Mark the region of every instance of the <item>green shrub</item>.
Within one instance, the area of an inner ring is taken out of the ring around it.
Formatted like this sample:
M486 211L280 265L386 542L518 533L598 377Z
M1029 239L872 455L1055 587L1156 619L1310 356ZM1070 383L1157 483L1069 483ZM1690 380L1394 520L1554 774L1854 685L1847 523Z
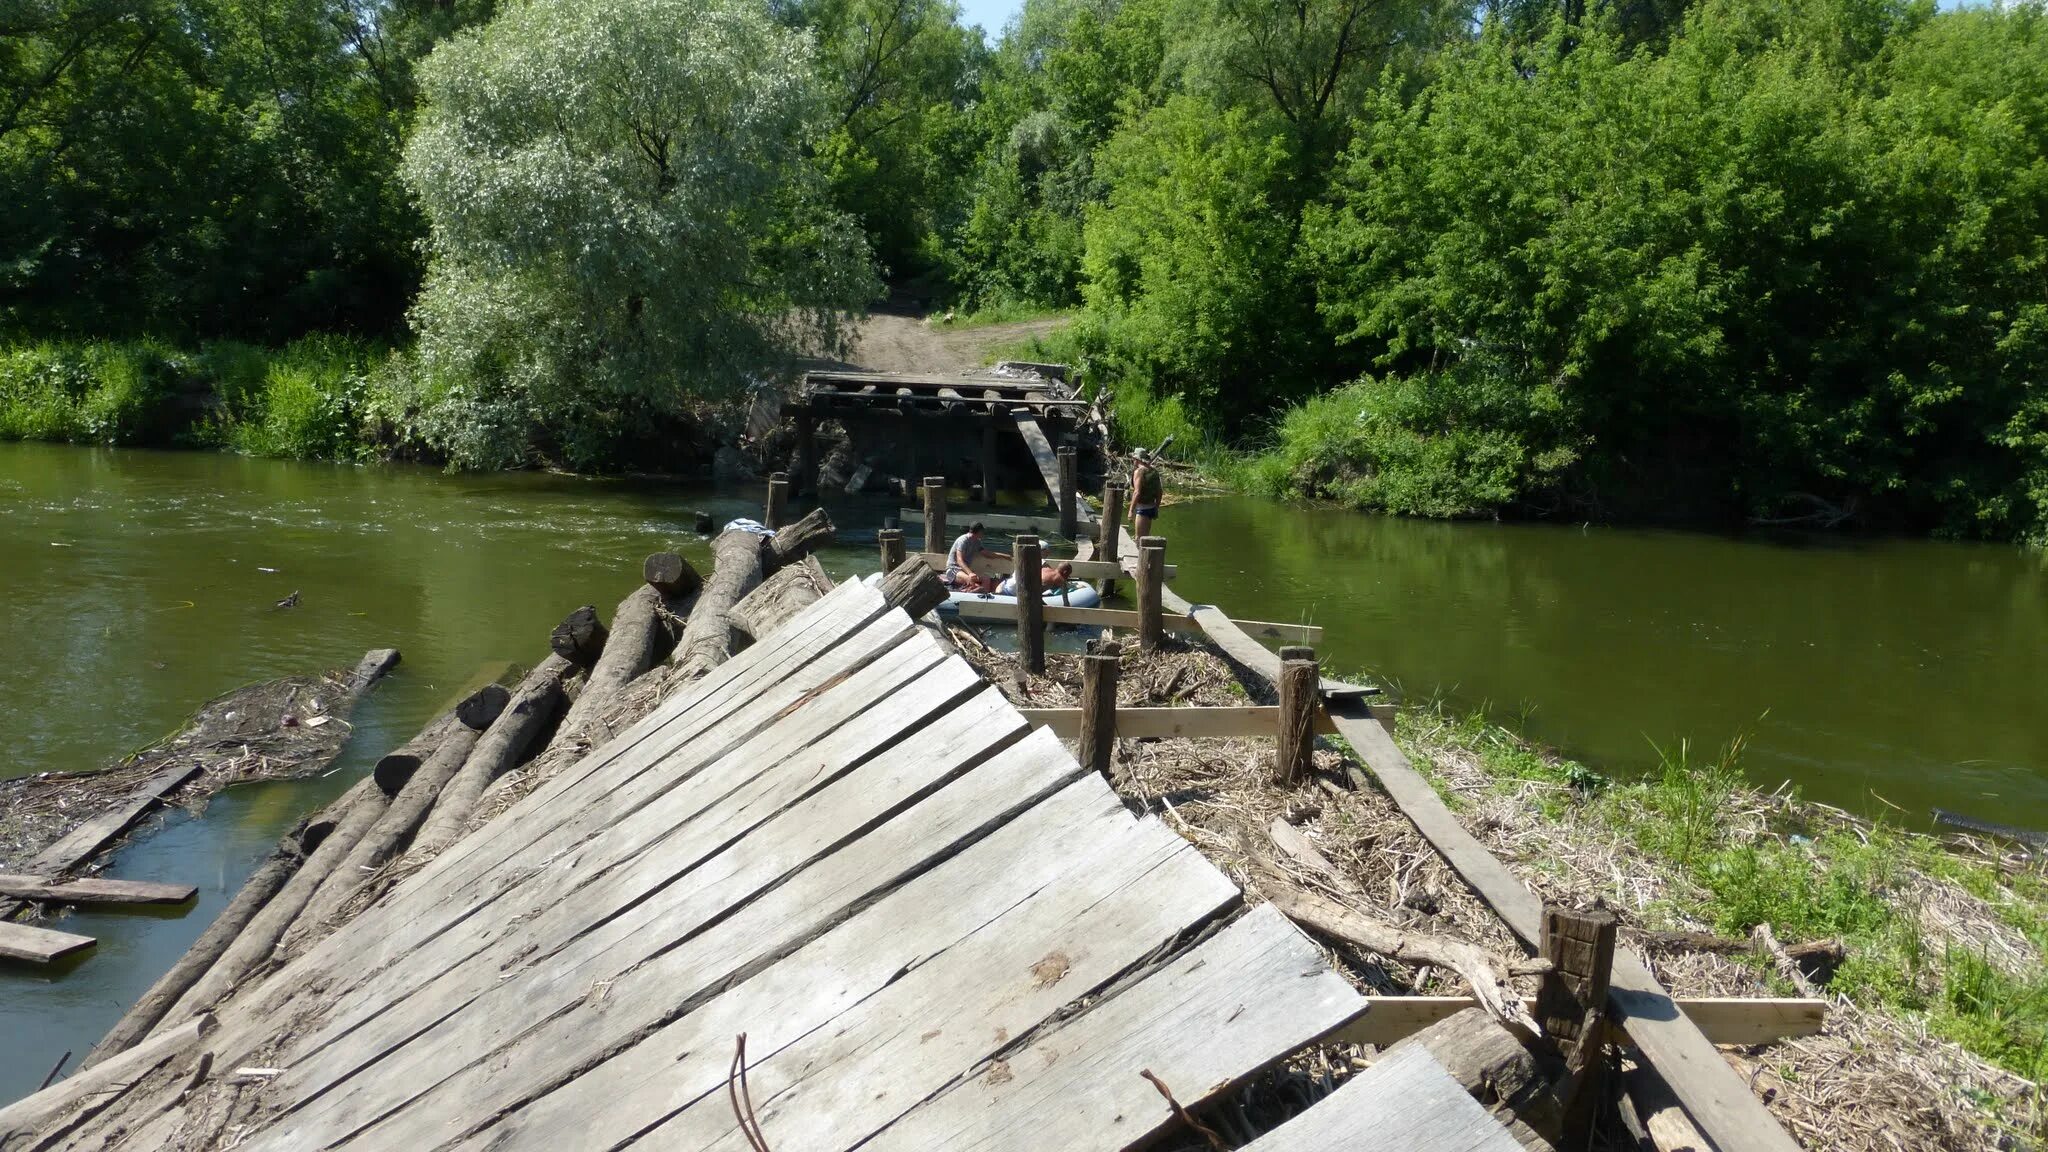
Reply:
M236 450L254 455L304 459L352 459L362 454L364 410L369 384L370 349L360 343L338 336L312 336L295 342L269 359L255 393L241 392L229 403L233 422L226 442ZM248 361L238 359L232 367L246 372ZM231 386L241 390L247 383L240 377Z
M176 403L186 365L178 356L151 342L92 341L84 343L24 342L0 349L0 439L110 444L146 444L167 441L177 416Z

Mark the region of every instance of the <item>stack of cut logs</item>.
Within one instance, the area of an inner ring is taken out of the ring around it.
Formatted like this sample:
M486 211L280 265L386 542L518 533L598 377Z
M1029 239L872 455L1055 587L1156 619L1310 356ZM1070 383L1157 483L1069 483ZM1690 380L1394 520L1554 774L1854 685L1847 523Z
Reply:
M767 536L756 526L730 526L713 541L714 567L708 582L680 554L658 553L645 560L642 585L618 605L608 629L589 605L572 612L552 633L549 654L511 690L494 683L470 695L376 763L373 773L292 830L179 962L142 996L84 1061L87 1067L203 1016L239 987L301 953L457 840L657 707L668 695L704 675L823 595L833 584L809 553L833 540L835 528L823 511L815 511ZM945 599L946 590L924 564L913 560L887 577L881 589L887 602L919 617Z

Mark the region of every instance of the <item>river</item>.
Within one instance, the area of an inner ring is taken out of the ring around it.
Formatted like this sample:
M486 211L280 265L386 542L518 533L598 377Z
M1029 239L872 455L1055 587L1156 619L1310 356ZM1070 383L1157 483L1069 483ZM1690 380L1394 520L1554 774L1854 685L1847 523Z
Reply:
M355 713L355 741L328 779L233 788L197 816L175 811L114 857L110 875L199 884L197 907L158 914L77 913L60 926L98 937L99 948L57 969L0 968L0 1102L30 1091L67 1048L80 1055L203 929L281 832L481 676L540 655L548 628L580 602L609 608L631 589L645 553L675 547L708 568L708 546L690 532L693 511L757 516L759 494L530 474L454 478L428 469L283 463L222 455L0 445L0 600L15 647L0 665L0 776L96 766L174 730L203 700L253 680L348 665L369 647L399 646L405 662ZM1640 770L1682 738L1707 751L1746 733L1745 770L1766 787L1788 779L1809 796L1921 826L1932 804L2003 822L2048 828L2048 720L2039 701L2048 666L2048 569L2038 556L2003 547L1787 536L1748 539L1617 529L1399 521L1235 497L1176 503L1161 521L1182 594L1248 617L1322 624L1327 665L1380 677L1412 697L1443 696L1458 708L1488 707L1532 736L1613 772ZM828 552L825 565L840 576L872 564L871 546ZM880 504L838 511L843 526L873 528ZM297 608L272 607L297 590Z

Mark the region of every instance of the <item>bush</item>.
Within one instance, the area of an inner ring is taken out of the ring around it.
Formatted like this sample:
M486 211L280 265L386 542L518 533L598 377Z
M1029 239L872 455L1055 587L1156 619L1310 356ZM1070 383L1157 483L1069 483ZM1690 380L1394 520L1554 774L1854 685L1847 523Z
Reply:
M176 405L187 363L178 356L151 342L94 341L82 343L19 343L0 350L0 439L129 445L167 442L177 416Z

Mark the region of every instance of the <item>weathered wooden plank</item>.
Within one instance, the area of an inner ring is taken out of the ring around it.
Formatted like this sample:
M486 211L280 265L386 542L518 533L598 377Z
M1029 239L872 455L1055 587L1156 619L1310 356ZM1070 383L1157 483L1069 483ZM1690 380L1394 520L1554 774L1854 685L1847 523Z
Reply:
M97 943L94 938L7 921L0 919L0 957L40 964L47 964L92 947Z
M1100 845L1088 860L834 1018L783 1049L762 1049L748 1075L758 1123L779 1147L826 1152L853 1148L923 1100L1156 950L1159 946L1236 898L1238 892L1224 875L1162 823L1148 819ZM740 1150L745 1147L725 1098L715 1092L692 1103L645 1136L651 1147ZM888 932L910 931L931 909L920 903L870 910ZM779 1009L763 1007L737 1017L767 1019ZM1065 1147L1049 1138L1039 1147Z
M81 824L65 836L36 855L28 864L28 871L36 875L59 875L75 868L129 828L160 801L163 796L202 770L197 763L184 763L153 775L139 785L114 808Z
M1721 1152L1793 1152L1798 1146L1717 1053L1709 1039L1681 1014L1674 1001L1632 950L1618 949L1612 971L1608 1000L1644 1057L1668 1080L1695 1122ZM1349 741L1402 811L1451 866L1527 944L1534 946L1541 937L1542 901L1462 826L1427 782L1411 766L1382 726L1358 704L1332 702L1329 708L1342 736Z
M1434 1152L1521 1152L1522 1146L1422 1047L1412 1047L1390 1054L1303 1113L1245 1147L1245 1152L1410 1152L1424 1148Z
M1013 420L1045 483L1054 507L1059 507L1061 488L1056 454L1052 445L1033 414L1021 411L1012 413Z
M1057 515L1029 516L1001 513L960 511L956 515L961 526L974 522L981 522L986 529L1010 533L1034 534L1046 538L1059 538L1059 521ZM924 512L920 509L899 508L899 521L905 524L924 524ZM949 524L955 518L949 515Z
M607 1146L720 1084L734 1033L745 1029L770 1046L788 1042L1060 874L1110 829L1132 823L1105 783L1087 779L1049 736L1041 733L1011 747L813 864L711 927L617 979L601 1000L582 999L488 1060L465 1070L364 1136L368 1146L406 1146L413 1134L436 1139L505 1117L477 1138L496 1147ZM908 927L848 914L875 894L914 874L874 909L919 902L927 916ZM818 797L820 807L860 794L873 782L858 772ZM789 997L791 1007L765 1007L772 996ZM703 902L713 912L724 896L713 892ZM678 906L684 922L706 913Z
M15 1147L18 1141L50 1133L59 1122L95 1098L118 1095L142 1077L191 1046L215 1028L213 1016L202 1013L184 1024L148 1039L125 1052L0 1109L0 1147Z
M346 945L329 936L242 1001L249 1011L226 1017L218 1050L235 1058L263 1035L267 1023L295 998L304 998L330 1013L342 1007L342 996L374 976L381 980L401 958L473 915L486 901L456 899L477 886L503 888L526 870L506 867L513 860L546 861L597 828L624 817L767 724L822 683L868 659L866 628L882 613L879 592L850 584L803 610L773 645L756 645L721 666L492 823L492 834L466 837L355 919ZM660 759L667 769L651 777L647 770ZM888 628L909 626L900 616Z
M1119 708L1115 711L1116 736L1123 739L1164 738L1272 738L1277 731L1279 712L1278 706L1213 706L1209 707L1153 707ZM1036 726L1045 726L1064 739L1079 738L1082 708L1061 708L1019 709L1027 722ZM1317 732L1335 733L1335 727L1322 712L1317 712Z
M1053 382L1042 380L1020 380L988 375L872 372L840 370L818 370L805 373L805 384L822 383L841 384L858 389L883 385L894 387L931 388L950 387L972 393L987 391L1011 393L1045 392L1055 387Z
M197 892L196 886L132 881L96 877L71 880L51 880L31 875L0 874L0 895L34 902L76 904L178 904L193 899Z
M1083 579L1110 579L1123 577L1125 573L1120 565L1107 561L1068 559L1053 556L1051 562L1064 562L1073 564L1075 578ZM1007 575L1014 570L1014 561L984 555L977 558L973 566L977 573L999 576ZM943 572L947 565L947 556L942 553L919 552L914 555L936 571ZM1166 579L1173 579L1178 568L1170 563L1166 568ZM974 517L964 517L970 522Z
M1139 613L1128 610L1070 607L1050 598L1045 604L1044 618L1047 622L1096 627L1109 627L1136 630L1139 626ZM1322 635L1321 627L1256 621L1232 621L1242 632L1247 629L1269 637L1304 643L1318 643ZM961 618L997 621L1014 620L1014 606L991 601L959 600L952 606ZM1183 633L1205 631L1200 622L1190 617L1166 615L1161 621L1168 630Z
M1149 1069L1188 1107L1223 1094L1329 1030L1359 1005L1357 993L1324 963L1316 948L1269 906L1262 906L1167 966L1030 1044L979 1066L973 1075L912 1110L863 1147L878 1150L984 1152L1060 1149L1064 1152L1118 1152L1153 1137L1175 1122L1166 1103L1139 1073ZM765 1131L780 1134L764 1115Z
M1753 1045L1817 1033L1824 1025L1827 1001L1818 999L1790 998L1707 998L1679 997L1673 1003L1716 1045ZM1335 1038L1344 1042L1386 1047L1479 1003L1472 998L1456 996L1368 997L1366 1013L1337 1031ZM1525 1010L1533 1011L1534 998L1524 998Z
M562 965L626 937L659 907L635 906L806 793L819 787L979 684L971 669L956 657L942 665L935 641L915 633L871 663L633 814L601 828L549 868L524 870L493 903L490 916L467 931L442 935L327 1012L327 1023L286 1050L295 1069L276 1086L281 1094L316 1092L502 984L517 966Z

